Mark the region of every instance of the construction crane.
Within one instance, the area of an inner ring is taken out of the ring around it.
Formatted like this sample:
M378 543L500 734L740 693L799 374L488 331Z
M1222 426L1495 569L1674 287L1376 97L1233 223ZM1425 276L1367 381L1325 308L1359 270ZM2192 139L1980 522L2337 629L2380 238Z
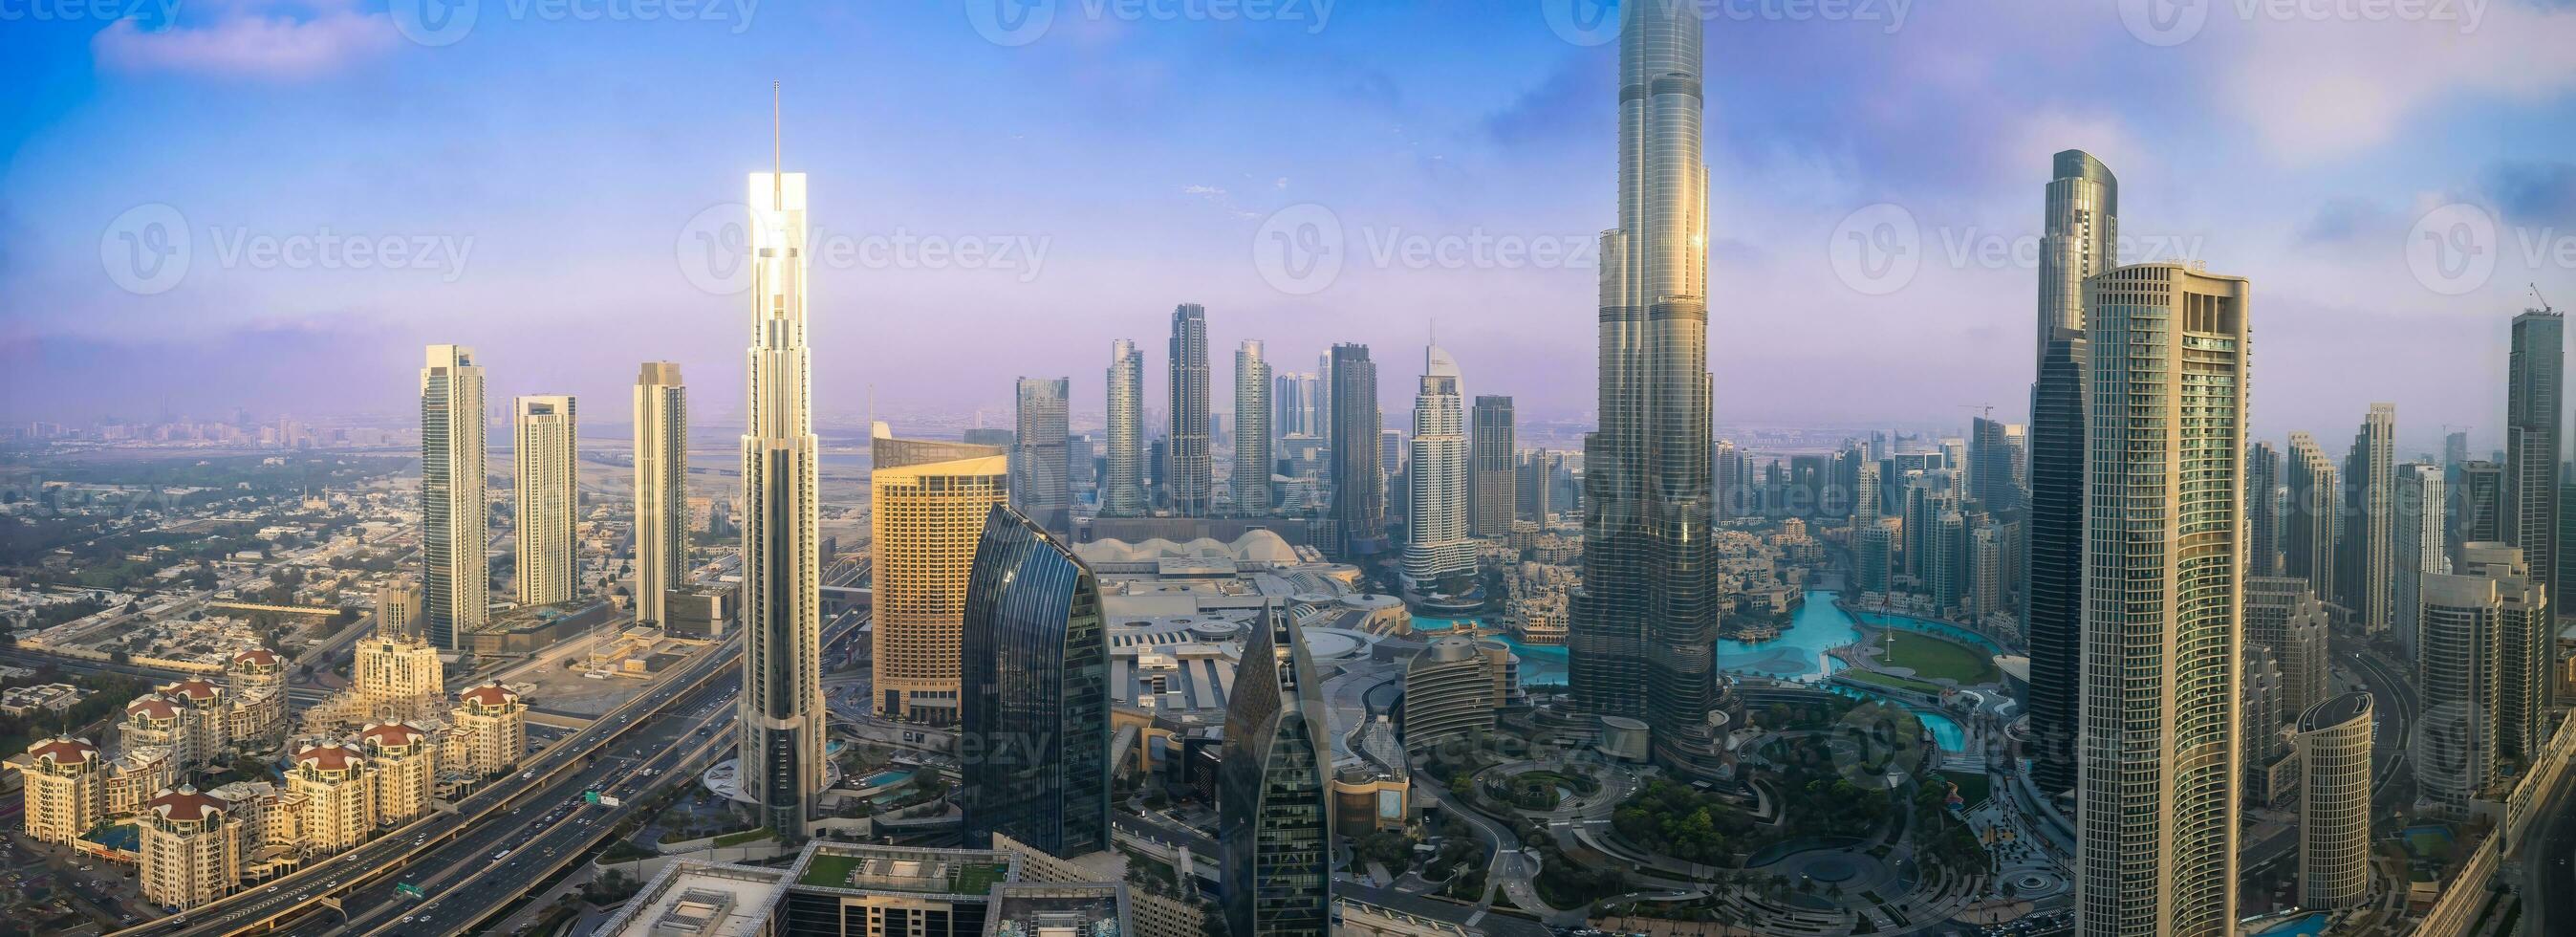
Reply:
M2540 305L2540 311L2547 313L2554 313L2554 309L2537 288L2536 282L2529 284L2529 290Z

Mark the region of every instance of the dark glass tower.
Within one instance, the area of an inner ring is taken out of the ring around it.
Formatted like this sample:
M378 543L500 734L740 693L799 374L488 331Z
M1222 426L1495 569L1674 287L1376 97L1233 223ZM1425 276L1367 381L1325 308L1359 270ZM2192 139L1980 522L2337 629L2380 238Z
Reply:
M961 743L977 754L963 760L967 845L988 849L996 832L1064 859L1110 848L1108 655L1096 577L1068 549L1022 512L996 504L988 515L969 578L961 639Z
M2246 459L2245 511L2248 519L2248 553L2247 576L2252 577L2267 577L2279 575L2279 544L2281 517L2277 509L2281 467L2280 452L2267 442L2256 442L2249 447Z
M1266 937L1325 937L1331 932L1331 808L1327 774L1326 721L1320 686L1299 628L1279 606L1269 606L1255 622L1245 644L1228 708L1219 774L1220 833L1225 911L1230 934Z
M1378 455L1381 416L1378 406L1376 370L1366 345L1336 343L1330 354L1332 416L1331 423L1331 515L1338 526L1341 556L1348 561L1384 552L1388 546L1385 534L1385 479Z
M1694 772L1708 766L1715 752L1706 713L1717 700L1711 665L1720 600L1712 568L1711 403L1707 364L1706 169L1702 157L1702 23L1684 4L1623 4L1620 54L1618 226L1602 236L1599 307L1599 430L1586 438L1584 587L1573 595L1569 629L1570 679L1575 704L1593 713L1644 718L1650 726L1654 761Z
M2030 489L2026 627L2030 646L2030 738L2034 783L2044 792L2068 791L2077 785L2075 742L2079 713L2080 620L2082 609L2083 506L2088 354L2083 289L2084 278L2117 266L2117 180L2104 164L2086 152L2071 149L2054 155L2051 181L2046 185L2038 288L2036 377L2032 392L2028 469Z
M2505 468L2502 493L2505 542L2520 548L2535 581L2551 585L2556 568L2562 430L2564 415L2564 319L2555 310L2526 310L2511 321ZM2546 598L2553 610L2559 603L2553 591Z
M1020 378L1016 385L1016 430L1009 463L1012 503L1051 530L1069 531L1070 488L1068 456L1068 412L1069 378Z
M1210 378L1205 314L1201 304L1179 304L1173 313L1169 349L1169 430L1165 475L1174 514L1184 517L1204 517L1211 512L1213 491L1210 440Z

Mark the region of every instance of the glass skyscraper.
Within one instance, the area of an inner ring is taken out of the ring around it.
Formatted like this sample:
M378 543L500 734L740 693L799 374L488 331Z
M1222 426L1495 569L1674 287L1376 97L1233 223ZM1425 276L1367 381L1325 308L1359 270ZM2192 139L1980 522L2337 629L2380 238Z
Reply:
M2039 271L2036 360L2028 438L2029 519L2025 620L2030 649L2029 727L2034 785L2051 795L2076 786L2075 738L2078 720L2085 434L2088 389L2084 373L2089 355L2082 285L2084 278L2117 265L2117 180L2102 162L2081 150L2055 153L2051 181L2046 185Z
M635 512L635 608L637 622L659 626L667 621L667 592L685 582L688 561L688 525L685 514L688 491L687 440L687 394L677 362L649 362L642 364L633 393L633 417Z
M1067 448L1069 378L1021 378L1016 383L1016 428L1010 462L1010 495L1013 504L1051 530L1069 531L1071 502Z
M1265 606L1245 642L1227 710L1219 774L1219 819L1225 913L1230 934L1266 937L1326 937L1331 931L1332 814L1328 778L1327 724L1319 680L1299 628L1282 608Z
M1109 663L1097 580L1069 549L1023 513L998 504L989 513L969 574L961 649L961 745L971 746L978 756L963 759L966 843L988 849L996 832L1064 859L1110 848Z
M1330 354L1333 416L1330 422L1331 486L1331 516L1338 528L1339 555L1348 561L1382 552L1388 547L1384 531L1385 478L1378 461L1380 415L1377 404L1377 372L1366 345L1336 343Z
M1272 462L1272 371L1264 356L1264 345L1259 339L1240 342L1235 354L1233 461L1229 487L1235 513L1245 516L1264 516L1270 512L1273 500L1271 480L1275 468Z
M1145 485L1145 447L1142 428L1142 354L1132 340L1120 339L1112 342L1111 361L1106 373L1105 475L1100 487L1100 509L1105 516L1131 516L1143 513L1146 504Z
M486 557L488 507L484 372L470 347L455 345L429 345L420 378L422 477L423 603L418 634L440 649L456 650L464 647L464 636L484 624L488 608L489 572Z
M1598 335L1598 430L1585 438L1583 586L1571 595L1569 631L1570 683L1576 706L1598 715L1643 718L1649 725L1655 762L1696 772L1711 767L1718 754L1707 714L1716 699L1712 646L1724 603L1713 566L1710 375L1708 371L1707 183L1702 151L1702 22L1685 4L1634 3L1621 5L1617 228L1602 234Z
M1201 304L1179 304L1173 313L1169 346L1169 432L1166 451L1165 481L1174 515L1200 518L1210 513L1213 495L1210 412L1210 378L1205 313Z

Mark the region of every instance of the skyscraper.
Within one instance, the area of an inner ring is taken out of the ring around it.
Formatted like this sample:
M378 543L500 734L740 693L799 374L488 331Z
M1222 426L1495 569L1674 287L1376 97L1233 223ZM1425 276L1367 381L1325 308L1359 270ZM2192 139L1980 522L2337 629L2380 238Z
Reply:
M1230 491L1236 513L1246 516L1269 515L1273 503L1271 479L1273 473L1272 446L1274 433L1271 399L1272 371L1264 356L1263 342L1247 339L1237 346L1235 362L1233 469L1230 478Z
M2561 463L2564 415L2564 320L2555 310L2539 309L2524 311L2512 320L2506 423L2506 463L2502 490L2506 543L2518 547L2535 583L2551 584L2556 568ZM2545 647L2542 659L2533 663L2546 671L2550 655ZM2544 601L2554 608L2558 597L2544 594Z
M1210 380L1205 313L1201 304L1187 303L1178 305L1173 313L1169 343L1169 430L1165 476L1173 514L1184 517L1202 517L1210 514L1213 494L1212 483L1210 408Z
M873 648L875 711L886 718L952 725L958 716L962 632L969 575L992 505L1007 503L1007 459L1000 449L961 443L896 439L881 422L874 428L871 480L871 529L874 543Z
M2397 483L2393 506L2397 519L2392 537L2394 572L2391 588L2394 617L2392 625L2402 649L2402 659L2412 660L2417 656L2422 607L2421 581L2426 574L2442 574L2450 571L2445 535L2446 508L2444 474L2442 467L2412 463L2396 468Z
M2094 421L2089 429L2084 552L2076 911L2079 934L2227 937L2236 919L2241 647L2242 492L2248 362L2247 282L2173 263L2121 266L2088 279L2086 308L2094 407L2124 419Z
M1105 476L1101 489L1101 513L1112 516L1141 515L1146 507L1144 438L1142 428L1142 356L1133 340L1119 339L1112 342L1111 361L1106 374L1106 431Z
M1299 627L1275 604L1257 615L1243 648L1225 720L1218 798L1224 909L1230 934L1270 937L1326 937L1331 931L1333 830L1328 771L1327 725L1320 683Z
M1470 518L1468 513L1469 443L1461 394L1461 373L1454 359L1436 344L1426 347L1425 364L1414 408L1413 458L1409 478L1408 536L1403 559L1404 577L1414 588L1428 593L1446 581L1469 586L1477 570L1476 548L1470 539Z
M2279 451L2267 442L2257 442L2249 447L2246 458L2245 510L2248 521L2248 553L2247 576L2264 577L2279 575L2281 515L2276 511L2279 501L2281 462Z
M2298 906L2304 909L2342 909L2360 905L2368 899L2370 878L2368 867L2372 803L2372 697L2366 692L2350 692L2316 703L2299 716L2295 740L2301 775Z
M1714 702L1713 639L1721 613L1712 543L1711 382L1708 370L1707 171L1702 158L1702 22L1682 4L1623 4L1620 9L1618 225L1601 239L1598 401L1599 429L1586 437L1583 586L1571 595L1569 642L1571 691L1577 706L1594 714L1644 718L1650 729L1652 758L1660 765L1694 771L1705 769L1715 748L1707 713Z
M667 618L667 592L686 582L689 525L685 515L688 492L687 440L688 430L687 398L678 363L648 362L642 365L633 393L636 588L634 606L638 623L660 626Z
M2340 489L2337 468L2310 434L2295 431L2289 436L2286 530L2283 548L2285 574L2306 580L2321 597L2338 597L2336 547L2342 526Z
M2459 811L2497 778L2499 730L2495 712L2500 690L2501 627L2508 586L2518 603L2528 600L2529 583L2482 574L2433 574L2422 577L2420 631L2412 681L2422 709L2410 754L2425 801Z
M2395 479L2394 450L2395 405L2375 402L2358 431L2344 470L2343 516L2350 527L2339 542L2337 581L2343 591L2337 600L2353 615L2353 624L2372 638L2386 633L2393 623L2394 531L2397 519L2393 507Z
M960 720L964 738L982 755L963 762L967 845L986 849L997 833L1064 859L1110 849L1110 727L1109 659L1096 577L1070 550L1024 514L997 505L988 514L968 578L961 648Z
M2083 530L2089 352L2083 281L2118 264L2116 177L2097 158L2076 149L2054 154L2051 181L2046 185L2039 265L2035 371L2028 438L2029 532L2024 620L2030 648L2029 730L2031 734L2034 784L2051 795L2077 786L2075 742L2079 715Z
M1068 408L1069 378L1021 378L1016 383L1016 429L1010 463L1012 503L1049 530L1069 532L1071 499L1068 475Z
M577 591L579 567L574 550L578 508L577 404L571 396L521 396L514 400L513 452L516 511L515 541L518 601L525 606L569 601Z
M801 840L824 779L824 720L819 667L821 627L817 439L812 430L806 278L806 177L784 172L750 173L747 188L751 306L746 364L746 429L741 438L741 624L746 634L737 707L740 796L755 805L762 825L790 841Z
M1516 512L1515 470L1516 466L1514 402L1510 396L1480 395L1474 398L1471 414L1469 502L1471 533L1479 538L1495 538L1507 535Z
M2500 606L2496 621L2495 683L2492 706L2498 752L2506 756L2527 759L2537 758L2546 744L2547 712L2550 706L2554 644L2544 570L2531 566L2521 550L2499 543L2462 544L2457 568L2460 573L2496 580Z
M1377 371L1364 344L1335 344L1331 354L1333 416L1331 422L1331 516L1339 530L1339 555L1350 561L1386 550L1384 506L1385 480L1377 461L1377 441L1380 429L1380 415L1377 404Z
M457 345L431 345L421 375L421 398L423 605L419 633L441 649L463 649L464 635L485 623L489 600L489 571L485 551L488 513L484 373L470 348Z
M1984 416L1972 418L1968 478L1971 498L1991 512L2013 510L2022 506L2017 466L2021 456L2007 433L2007 424Z
M2457 507L2451 518L2451 543L2456 544L2475 542L2502 542L2506 536L2504 467L2492 461L2474 460L2462 464L2457 471L2459 477L2454 502Z

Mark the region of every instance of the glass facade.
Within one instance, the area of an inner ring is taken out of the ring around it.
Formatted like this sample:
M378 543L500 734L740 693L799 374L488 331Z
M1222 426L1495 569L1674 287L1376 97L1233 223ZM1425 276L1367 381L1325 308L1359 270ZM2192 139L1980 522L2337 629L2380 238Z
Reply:
M998 504L991 509L969 576L962 643L960 752L965 792L965 824L968 846L988 849L996 832L1065 859L1110 848L1109 725L1108 655L1096 578L1069 550L1021 512Z
M1229 703L1219 775L1220 839L1223 847L1222 878L1225 911L1230 934L1269 937L1325 937L1331 930L1332 818L1324 736L1327 727L1319 683L1298 627L1276 605L1266 609L1245 643Z

